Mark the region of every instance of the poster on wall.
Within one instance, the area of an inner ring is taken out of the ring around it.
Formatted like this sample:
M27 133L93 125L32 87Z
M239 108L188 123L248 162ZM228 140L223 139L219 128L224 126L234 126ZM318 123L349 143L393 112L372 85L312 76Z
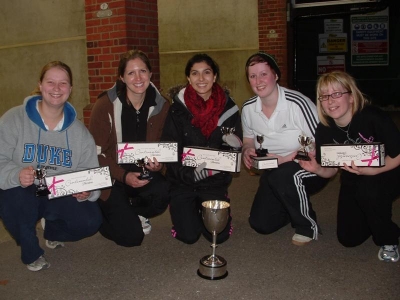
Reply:
M336 71L346 71L345 64L345 56L343 55L332 55L328 56L317 56L317 74L318 76L329 72Z
M389 17L388 8L380 12L362 15L354 15L350 17L351 35L351 66L385 66L389 64Z
M319 52L322 53L343 52L347 52L347 33L332 33L330 34L319 34Z
M325 34L334 33L343 33L343 19L324 19L324 32Z

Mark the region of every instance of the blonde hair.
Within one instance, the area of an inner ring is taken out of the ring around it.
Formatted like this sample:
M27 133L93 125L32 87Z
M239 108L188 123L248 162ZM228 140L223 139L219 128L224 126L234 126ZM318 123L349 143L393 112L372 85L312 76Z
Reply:
M340 71L335 71L321 75L318 79L316 89L316 99L323 95L322 91L327 89L329 85L335 88L342 87L346 91L350 92L353 98L352 109L352 116L358 111L362 109L368 102L363 93L358 88L354 78L346 72ZM329 126L328 122L330 118L325 112L322 107L321 103L318 99L317 104L317 110L320 122L324 125Z

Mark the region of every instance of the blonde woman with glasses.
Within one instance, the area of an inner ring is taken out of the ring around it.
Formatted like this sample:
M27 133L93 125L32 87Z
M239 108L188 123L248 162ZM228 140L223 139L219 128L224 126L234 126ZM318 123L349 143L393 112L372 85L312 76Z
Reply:
M392 203L400 194L400 132L391 118L383 111L369 104L351 76L345 72L335 71L321 76L318 80L316 89L318 102L317 109L320 121L316 131L316 157L311 157L311 161L300 161L302 168L326 178L334 176L340 168L332 168L320 167L321 160L320 145L325 144L362 144L376 142L383 143L385 147L385 167L357 167L354 162L341 168L341 186L339 195L337 219L337 234L339 242L346 247L354 247L360 245L372 236L374 243L380 247L378 258L383 261L397 262L399 260L398 245L400 229L391 219L392 213Z

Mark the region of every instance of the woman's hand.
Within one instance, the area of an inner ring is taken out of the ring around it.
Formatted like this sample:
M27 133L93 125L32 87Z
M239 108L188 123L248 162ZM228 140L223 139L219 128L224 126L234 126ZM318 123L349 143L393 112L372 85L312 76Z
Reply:
M158 172L163 168L163 164L158 162L156 158L154 157L153 156L153 161L150 160L152 159L148 159L146 166L145 165L146 169L147 169L152 172Z
M253 157L257 156L255 150L256 149L251 147L247 147L243 149L242 154L243 158L242 158L245 165L248 169L250 169L252 165L252 157Z
M134 188L139 188L144 186L148 184L149 182L149 180L141 180L137 177L141 176L139 172L129 172L126 176L125 180L125 184L126 184Z
M298 160L299 165L305 170L318 175L318 174L321 170L321 165L316 161L315 156L310 153L308 155L310 159L309 161L303 160Z
M30 166L25 168L24 168L20 171L19 176L21 187L26 187L32 185L34 182L35 177L34 170L32 166Z
M371 176L383 173L392 170L397 167L400 166L400 153L399 155L393 158L387 155L385 157L385 165L381 167L357 167L354 163L354 161L351 162L351 167L346 164L340 169L342 169L354 174Z
M74 197L79 201L84 201L88 199L91 193L92 192L88 192L87 191L83 192L71 195Z
M308 153L308 155L310 159L309 161L302 160L298 160L299 165L305 170L324 178L328 178L332 177L337 173L338 169L339 168L329 168L323 167L317 162L315 157L315 153Z
M354 161L351 161L351 166L348 166L345 162L343 167L340 168L351 173L358 175L374 175L378 174L377 170L380 168L364 167L359 167L355 165Z

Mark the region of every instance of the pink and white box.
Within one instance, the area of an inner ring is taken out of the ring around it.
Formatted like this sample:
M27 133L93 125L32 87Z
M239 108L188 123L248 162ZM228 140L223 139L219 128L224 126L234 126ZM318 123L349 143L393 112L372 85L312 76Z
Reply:
M108 188L112 186L111 174L108 166L103 167L95 168L81 171L62 174L54 176L45 177L46 184L50 192L48 196L49 199L52 199L74 194L87 191L100 190L98 189Z
M117 143L117 164L134 164L137 160L147 158L151 159L156 158L158 162L178 162L178 144L175 142L146 142L141 143Z
M214 170L232 172L240 172L241 158L241 151L232 151L209 148L197 147L184 147L182 157L182 166L198 167L202 163L206 162L205 168Z
M321 145L321 166L326 167L339 167L344 166L344 162L349 166L351 166L351 160L357 166L380 167L385 165L385 151L384 144L380 143L371 143L369 144L329 144Z

